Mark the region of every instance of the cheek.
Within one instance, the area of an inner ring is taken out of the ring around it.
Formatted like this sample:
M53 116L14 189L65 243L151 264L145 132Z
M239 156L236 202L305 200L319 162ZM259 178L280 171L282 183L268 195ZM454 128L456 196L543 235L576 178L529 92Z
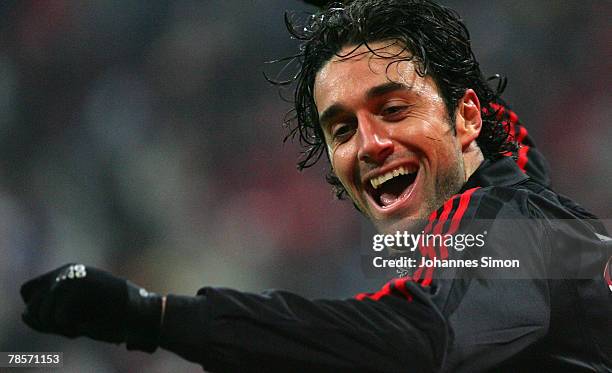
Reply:
M388 133L389 137L406 146L412 151L421 152L425 152L443 140L443 134L440 130L440 125L431 121L430 118L424 117L415 117L417 116L411 118L401 125L393 126L389 127Z
M330 158L332 167L337 177L339 177L345 187L350 186L350 181L353 177L355 168L358 167L356 151L354 146L350 143L346 143L335 147L336 148L330 150Z

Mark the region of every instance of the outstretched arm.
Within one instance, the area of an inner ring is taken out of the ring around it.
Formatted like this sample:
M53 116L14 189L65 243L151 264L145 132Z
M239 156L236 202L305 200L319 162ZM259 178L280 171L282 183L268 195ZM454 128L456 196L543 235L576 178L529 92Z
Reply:
M432 302L428 290L411 283L401 289L390 289L386 296L378 300L308 300L292 293L276 291L259 294L250 294L228 289L204 288L194 297L169 295L165 298L95 268L72 264L64 266L28 282L22 288L22 295L28 307L22 319L31 327L42 332L60 334L72 338L83 335L98 340L115 343L126 342L128 348L152 352L158 345L214 371L273 371L280 369L295 371L357 370L362 371L436 371L441 368L449 343L450 332L444 319Z

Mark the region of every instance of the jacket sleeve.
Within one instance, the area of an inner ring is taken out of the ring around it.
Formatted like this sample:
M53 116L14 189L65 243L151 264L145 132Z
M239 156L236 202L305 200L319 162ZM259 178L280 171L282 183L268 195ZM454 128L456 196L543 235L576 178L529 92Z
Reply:
M450 333L445 320L432 302L428 290L413 284L399 290L389 285L387 295L379 299L309 300L288 292L271 291L260 294L250 294L234 290L208 287L201 289L196 297L168 296L160 346L203 366L208 371L374 371L397 372L402 371L425 372L440 371L450 339ZM407 290L411 295L406 298Z

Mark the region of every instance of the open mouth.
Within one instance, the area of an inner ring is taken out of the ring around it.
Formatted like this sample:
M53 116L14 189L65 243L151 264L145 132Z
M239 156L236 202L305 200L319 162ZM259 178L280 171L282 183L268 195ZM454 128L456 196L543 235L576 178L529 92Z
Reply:
M368 192L376 203L383 208L387 208L397 202L404 197L408 195L416 179L418 172L418 168L410 169L404 166L402 166L379 176L371 179L367 186Z

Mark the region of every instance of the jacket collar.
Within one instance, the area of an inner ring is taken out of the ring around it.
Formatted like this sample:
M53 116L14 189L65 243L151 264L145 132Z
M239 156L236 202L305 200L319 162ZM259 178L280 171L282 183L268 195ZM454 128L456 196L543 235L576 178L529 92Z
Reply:
M501 159L492 161L492 160L485 159L474 173L470 177L461 190L461 193L469 189L476 187L499 186L509 186L518 184L528 179L528 178L520 169L511 157L504 157Z

